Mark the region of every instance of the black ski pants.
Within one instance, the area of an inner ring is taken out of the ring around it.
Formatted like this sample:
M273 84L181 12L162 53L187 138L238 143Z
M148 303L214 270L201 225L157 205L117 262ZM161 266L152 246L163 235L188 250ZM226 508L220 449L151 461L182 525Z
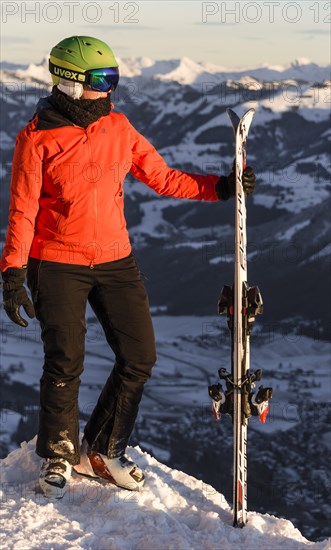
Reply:
M28 264L28 282L37 316L41 326L41 332L44 348L44 362L43 373L40 383L40 414L36 453L45 458L59 456L66 458L73 466L79 462L78 394L84 359L86 324L85 316L87 301L91 305L104 331L107 341L115 355L115 364L105 384L85 429L85 436L91 448L111 458L117 457L124 453L136 419L144 385L150 376L156 358L154 334L147 296L135 258L132 254L126 258L94 266L94 270L84 266L45 261L30 258Z

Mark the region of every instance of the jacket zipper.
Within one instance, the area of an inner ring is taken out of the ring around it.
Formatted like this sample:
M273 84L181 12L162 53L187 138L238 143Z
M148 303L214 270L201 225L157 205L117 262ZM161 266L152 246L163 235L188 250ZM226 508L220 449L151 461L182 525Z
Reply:
M97 186L95 181L93 181L94 189L94 211L95 217L94 238L94 242L96 245L97 239L97 222L98 216L97 195ZM92 149L89 137L87 131L85 130L86 135L86 139L88 146L91 165L92 166L94 165L93 160ZM90 269L94 269L94 260L91 260L89 265Z

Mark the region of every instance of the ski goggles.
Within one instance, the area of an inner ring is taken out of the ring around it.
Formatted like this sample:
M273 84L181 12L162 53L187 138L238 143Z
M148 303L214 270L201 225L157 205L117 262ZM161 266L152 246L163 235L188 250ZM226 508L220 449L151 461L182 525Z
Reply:
M119 71L118 67L100 68L92 69L82 73L78 71L60 67L54 64L49 59L49 69L52 74L60 78L77 82L87 86L94 91L105 92L114 91L118 85L119 79Z
M119 81L119 69L116 67L112 68L108 68L92 69L85 72L85 80L84 84L94 91L104 92L115 91Z

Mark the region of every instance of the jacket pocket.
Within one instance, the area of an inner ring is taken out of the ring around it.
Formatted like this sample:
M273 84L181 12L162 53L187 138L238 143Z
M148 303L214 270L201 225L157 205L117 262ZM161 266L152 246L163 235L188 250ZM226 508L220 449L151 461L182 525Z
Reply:
M43 198L40 200L40 204L42 211L42 222L45 227L58 233L63 233L65 227L65 223L68 219L71 206L72 202L62 197L57 199L49 198Z

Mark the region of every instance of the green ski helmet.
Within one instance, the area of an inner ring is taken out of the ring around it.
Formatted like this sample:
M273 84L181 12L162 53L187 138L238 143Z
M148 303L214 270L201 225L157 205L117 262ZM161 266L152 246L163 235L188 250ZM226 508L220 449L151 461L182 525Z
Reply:
M50 53L49 65L49 69L52 75L53 84L58 86L60 79L63 79L82 84L93 90L105 92L113 91L116 89L119 79L119 73L118 64L110 47L102 41L96 38L85 36L73 36L60 41L57 45L53 47Z

